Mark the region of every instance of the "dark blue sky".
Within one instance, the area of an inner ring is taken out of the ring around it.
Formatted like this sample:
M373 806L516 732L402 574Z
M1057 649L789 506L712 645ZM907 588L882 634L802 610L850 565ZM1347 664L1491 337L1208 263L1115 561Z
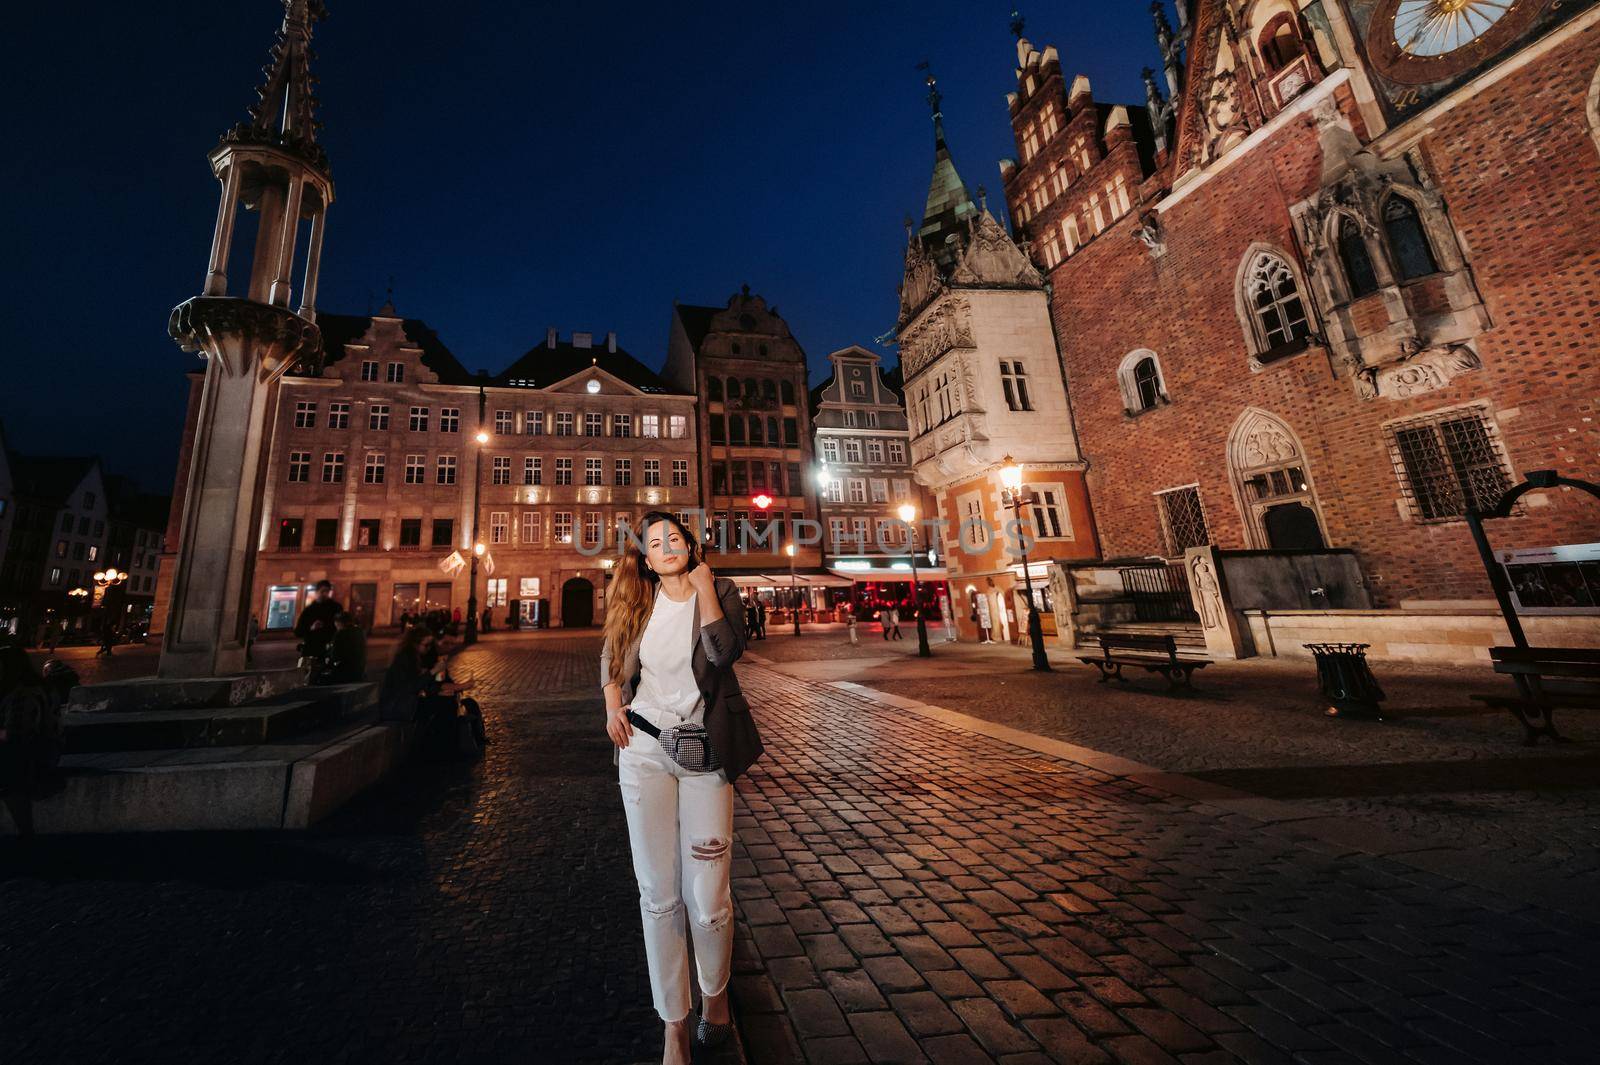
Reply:
M575 4L328 0L332 16L316 29L323 134L338 192L328 219L319 307L357 314L381 303L391 274L400 313L426 319L468 367L499 369L542 338L547 327L617 333L621 344L652 367L661 363L672 301L720 304L745 281L777 305L810 355L814 381L832 349L871 340L893 326L905 214L920 214L933 150L918 62L927 58L939 76L952 151L968 185L986 184L999 208L997 158L1014 154L1004 102L1016 64L1007 3ZM200 289L218 192L204 157L224 128L243 117L282 13L277 0L25 5L9 18L20 47L9 50L8 148L0 165L8 254L0 268L6 368L0 416L13 447L26 452L92 452L161 491L170 487L183 408L185 357L164 334L169 309ZM1057 44L1067 70L1088 73L1100 99L1143 100L1138 70L1155 56L1145 2L1080 0L1024 10L1033 42Z

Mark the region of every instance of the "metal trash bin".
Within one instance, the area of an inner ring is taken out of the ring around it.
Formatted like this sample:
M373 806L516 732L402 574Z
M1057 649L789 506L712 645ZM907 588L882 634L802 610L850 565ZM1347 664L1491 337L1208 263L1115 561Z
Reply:
M1379 702L1385 699L1385 695L1368 665L1365 652L1370 645L1363 643L1311 643L1302 645L1312 652L1316 660L1321 693L1329 702L1328 716L1382 720Z

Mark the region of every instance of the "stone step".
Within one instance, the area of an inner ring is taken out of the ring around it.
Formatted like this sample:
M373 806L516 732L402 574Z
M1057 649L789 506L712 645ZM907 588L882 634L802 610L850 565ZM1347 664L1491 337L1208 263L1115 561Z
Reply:
M305 684L305 671L297 668L281 668L225 677L193 678L164 678L150 676L74 687L69 698L68 710L86 713L127 713L143 711L193 709L238 706L278 696Z
M390 772L404 758L413 736L410 725L346 723L320 729L292 743L70 754L63 756L64 791L34 803L35 826L40 834L170 831L303 829L319 821ZM0 836L15 833L10 817L0 816Z
M115 712L68 710L63 716L65 752L71 753L162 750L233 746L287 741L317 727L344 720L365 712L376 700L376 686L369 683L298 688L270 700L243 706Z

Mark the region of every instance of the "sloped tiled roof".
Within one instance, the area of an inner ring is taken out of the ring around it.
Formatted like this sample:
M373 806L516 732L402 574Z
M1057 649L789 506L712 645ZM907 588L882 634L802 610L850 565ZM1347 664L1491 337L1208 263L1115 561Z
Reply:
M11 452L9 458L15 493L19 496L24 496L43 501L64 502L99 461L94 456L26 456Z
M405 336L422 351L421 362L445 384L473 384L476 380L446 347L435 332L420 319L402 319L402 330ZM317 323L323 332L324 366L334 365L346 356L345 344L359 342L371 328L373 317L330 314L318 312Z
M727 309L685 304L676 304L675 309L694 352L699 354L702 343L710 330L714 316Z
M604 344L588 347L576 347L569 339L558 339L554 347L546 343L533 347L506 369L493 377L491 384L502 387L509 386L544 388L579 373L593 365L642 391L677 394L684 394L625 350L610 351Z

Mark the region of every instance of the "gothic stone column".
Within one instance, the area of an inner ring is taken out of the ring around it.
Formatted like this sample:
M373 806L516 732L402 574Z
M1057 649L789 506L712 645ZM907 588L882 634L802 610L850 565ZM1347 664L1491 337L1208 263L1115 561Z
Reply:
M199 351L208 360L177 547L169 617L157 675L169 678L221 676L242 672L261 513L262 483L268 450L271 410L279 378L300 360L321 350L318 328L289 310L246 299L201 296L176 307L168 329L186 350Z

